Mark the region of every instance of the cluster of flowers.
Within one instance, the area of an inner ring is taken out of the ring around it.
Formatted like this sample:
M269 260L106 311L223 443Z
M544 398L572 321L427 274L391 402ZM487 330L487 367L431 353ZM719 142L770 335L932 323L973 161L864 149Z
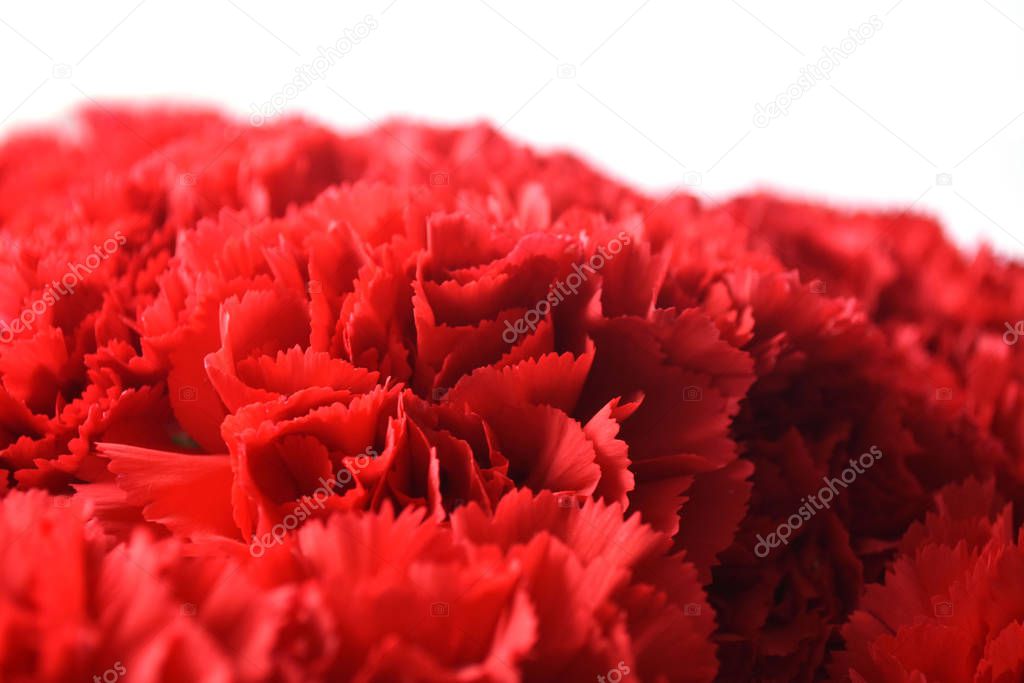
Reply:
M440 129L397 123L348 137L296 119L247 128L208 112L101 108L86 111L71 132L27 132L0 143L0 319L11 321L73 264L115 234L125 243L0 349L0 665L4 681L84 681L120 662L132 681L575 681L920 680L997 681L1024 673L1024 563L1009 506L1024 504L1024 346L1002 343L1003 327L1024 309L1024 268L983 251L966 258L925 216L846 211L759 195L708 205L686 194L648 197L563 154L541 154L507 141L490 128ZM767 554L754 550L827 481L845 482ZM577 274L612 242L620 249L585 278ZM881 454L854 479L842 474L863 453ZM544 309L555 283L579 283Z

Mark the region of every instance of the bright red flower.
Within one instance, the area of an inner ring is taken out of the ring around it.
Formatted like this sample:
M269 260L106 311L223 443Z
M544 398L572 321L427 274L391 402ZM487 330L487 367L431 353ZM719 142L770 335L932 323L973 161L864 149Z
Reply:
M715 623L691 564L666 553L672 541L633 517L624 520L621 506L579 501L521 491L505 496L493 515L474 505L455 513L452 529L424 523L420 512L335 515L325 524L310 524L262 559L223 560L187 558L176 540L153 541L140 529L129 542L117 545L88 520L90 511L69 499L14 492L0 504L0 603L0 667L9 681L63 681L123 669L136 681L260 681L354 680L509 681L555 676L573 681L626 666L643 680L712 681L718 665L709 638Z
M936 223L920 216L839 210L758 195L710 206L684 195L648 198L564 154L542 154L512 143L487 126L445 129L397 123L347 137L295 119L244 128L208 112L100 108L84 112L74 135L28 132L0 144L0 468L0 529L36 529L28 556L4 555L9 642L0 660L12 680L89 677L119 662L141 680L568 680L632 676L636 680L821 680L847 637L843 666L879 675L920 670L931 651L911 638L886 641L864 624L887 568L917 563L909 541L937 491L971 477L994 483L969 490L975 513L997 497L1024 504L1024 346L1003 338L1024 305L1024 269L983 251L971 261L946 241ZM993 679L1016 670L1012 624L963 625L973 649L956 663ZM820 507L808 508L808 498L866 454L882 454ZM959 533L988 548L985 523L924 523L947 547ZM46 496L16 490L43 489L75 501L55 517ZM1009 542L985 557L1013 569ZM758 543L795 518L785 542ZM180 620L179 601L197 611ZM149 573L126 579L133 563Z

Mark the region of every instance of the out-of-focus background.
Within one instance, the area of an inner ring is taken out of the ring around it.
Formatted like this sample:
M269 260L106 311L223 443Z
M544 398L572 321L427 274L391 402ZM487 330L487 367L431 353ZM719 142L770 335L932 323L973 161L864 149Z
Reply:
M102 3L42 2L0 4L0 136L34 124L60 121L81 104L117 100L167 100L211 104L255 121L298 113L340 128L361 128L398 115L451 125L488 119L510 136L543 148L569 148L614 175L655 193L683 186L714 200L758 188L843 204L917 209L940 217L956 241L971 250L984 241L1000 253L1024 256L1024 3L1019 0L888 0L857 3L637 0L612 3L475 0L280 3L266 0L106 0Z

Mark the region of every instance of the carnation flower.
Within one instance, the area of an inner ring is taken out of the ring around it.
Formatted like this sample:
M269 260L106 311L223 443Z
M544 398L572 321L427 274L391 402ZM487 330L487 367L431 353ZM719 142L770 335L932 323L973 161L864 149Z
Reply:
M1024 674L1024 598L1019 581L1024 568L1024 536L1014 543L1012 505L998 506L992 484L970 483L945 488L936 497L936 511L910 529L900 543L903 554L886 573L884 585L869 585L859 608L842 631L847 648L837 656L833 668L838 679L858 681L898 681L938 679L963 682L1019 680Z
M423 523L423 509L396 515L388 504L379 514L339 513L325 523L309 524L262 559L222 560L186 558L175 540L154 541L141 529L126 543L116 544L88 522L91 510L38 493L13 493L0 504L4 644L0 657L6 680L63 681L120 666L139 681L376 680L391 678L426 680L511 681L556 675L572 680L617 667L621 661L645 680L712 681L718 665L709 639L715 622L691 565L668 553L670 538L641 523L636 515L624 520L621 506L592 502L564 505L557 496L519 491L504 497L493 515L474 504L455 513L451 529Z
M25 132L0 143L0 516L4 680L65 680L114 673L141 680L262 681L350 680L499 681L618 679L642 681L779 680L921 680L946 674L995 681L1018 675L1019 615L991 606L1016 572L1013 519L996 501L1024 502L1024 346L1001 337L1024 305L1024 269L984 251L966 258L926 216L843 210L759 194L710 205L682 193L650 198L562 153L542 154L511 142L487 125L446 129L396 122L350 136L290 118L252 129L209 112L120 108L86 109L72 133ZM938 494L939 515L925 516Z

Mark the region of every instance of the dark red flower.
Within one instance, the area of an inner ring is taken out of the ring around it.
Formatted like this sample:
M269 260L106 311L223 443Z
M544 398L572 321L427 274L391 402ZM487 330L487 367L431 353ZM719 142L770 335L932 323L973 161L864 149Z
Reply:
M936 498L937 512L929 514L925 521L912 526L901 542L902 555L885 575L884 585L869 586L856 613L842 631L847 648L837 655L833 668L838 680L887 682L937 680L969 683L1020 680L1024 673L1024 595L1020 580L1024 573L1024 537L1014 543L1011 505L999 508L991 482L985 486L972 482L944 489Z

